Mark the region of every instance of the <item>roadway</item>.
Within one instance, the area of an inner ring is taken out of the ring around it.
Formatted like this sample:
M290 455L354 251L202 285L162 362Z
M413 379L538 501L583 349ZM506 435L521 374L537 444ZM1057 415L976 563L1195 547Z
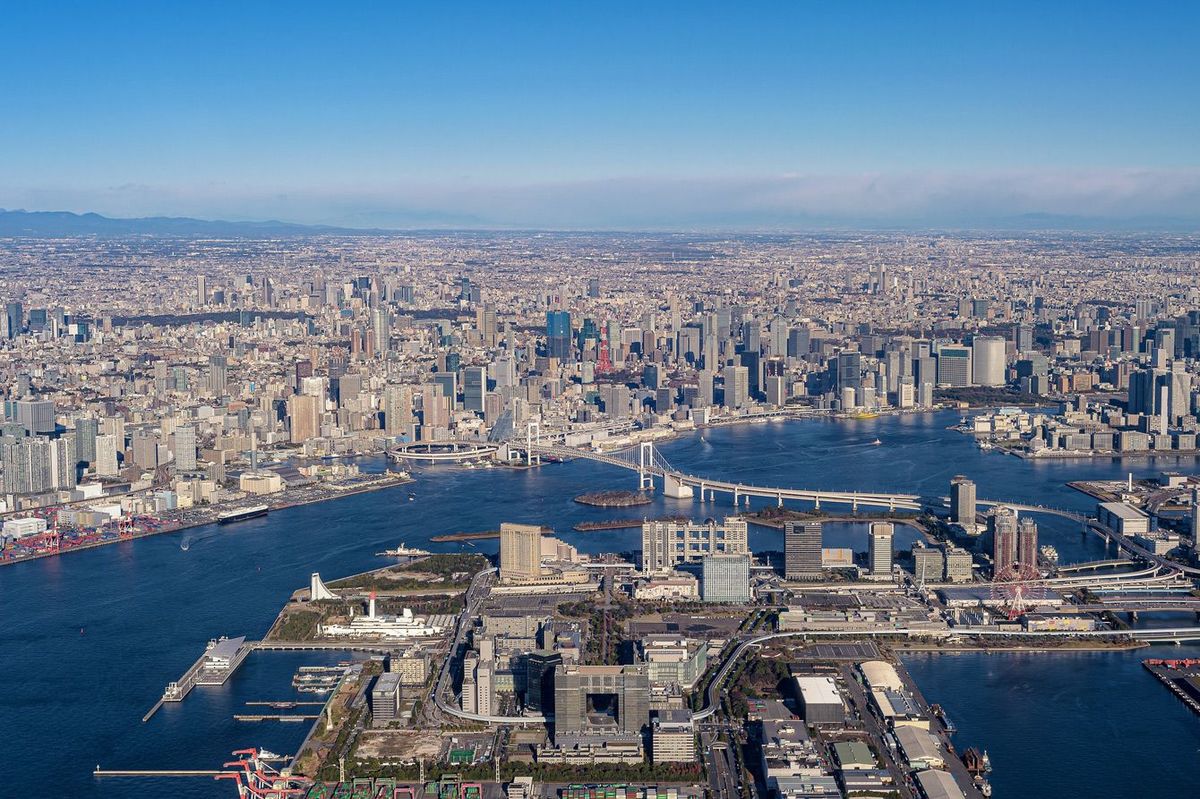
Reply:
M446 698L450 693L452 663L457 659L461 648L465 646L465 636L469 620L476 616L480 606L486 597L489 578L499 572L495 567L481 571L475 575L464 597L464 608L456 622L453 636L431 694L432 704L436 711L458 718L492 724L545 724L549 719L542 715L509 716L477 714L468 712L455 705L452 696L448 703ZM435 711L426 711L431 714L427 721L435 723L441 720L436 718Z
M728 656L706 690L704 707L693 715L697 721L708 718L714 714L719 706L722 686L737 662L746 651L771 641L795 637L818 638L868 638L886 636L917 637L934 637L938 636L1029 639L1045 638L1055 640L1076 638L1083 639L1123 638L1151 642L1176 642L1200 640L1200 627L1193 627L1129 630L1059 631L1030 632L1001 630L969 626L957 626L944 631L904 628L867 630L806 630L770 633L743 640Z

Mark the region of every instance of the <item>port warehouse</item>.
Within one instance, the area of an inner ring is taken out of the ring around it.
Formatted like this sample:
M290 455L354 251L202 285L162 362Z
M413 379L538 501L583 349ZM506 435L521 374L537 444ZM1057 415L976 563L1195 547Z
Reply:
M1097 515L1099 523L1122 535L1131 536L1150 533L1150 519L1145 513L1134 507L1122 502L1104 502L1097 505Z

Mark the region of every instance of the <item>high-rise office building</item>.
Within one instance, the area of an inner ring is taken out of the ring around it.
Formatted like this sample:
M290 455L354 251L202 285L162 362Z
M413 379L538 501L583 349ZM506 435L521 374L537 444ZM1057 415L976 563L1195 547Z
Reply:
M697 380L697 405L700 407L708 407L714 405L714 372L707 369L703 369L698 373Z
M569 311L548 311L546 317L547 356L565 361L570 359L572 354L571 329L571 321Z
M785 405L788 400L786 378L782 376L771 375L765 378L765 386L766 400L769 404L781 407Z
M23 332L24 322L23 308L21 302L11 302L6 305L5 328L7 338L15 338Z
M1032 325L1025 323L1021 323L1013 327L1013 334L1014 345L1017 353L1021 354L1033 352L1034 344L1034 329Z
M8 418L23 427L28 434L37 435L53 433L56 429L55 418L56 414L55 403L50 400L18 400L5 403Z
M788 333L787 348L786 353L788 357L802 358L809 353L811 342L811 332L809 327L806 326L789 329Z
M645 664L617 666L565 664L556 665L553 680L556 742L565 743L564 736L589 736L599 740L616 735L625 738L640 736L642 730L649 722L649 683ZM597 712L602 708L607 712Z
M131 443L133 462L142 469L151 470L157 468L159 462L158 455L158 438L154 433L148 430L139 430L133 436Z
M967 531L972 533L975 531L976 509L976 485L963 475L952 477L950 487L950 520L964 527Z
M197 305L202 307L207 304L208 296L208 292L206 282L206 276L201 274L196 276L196 299Z
M787 521L785 525L785 579L790 580L811 580L820 579L822 572L822 523L816 522Z
M945 555L945 581L953 583L961 583L970 582L973 578L973 559L970 552L958 547L947 548Z
M856 391L862 386L862 354L857 351L846 351L838 354L836 361L836 388L840 392L850 387Z
M723 371L724 383L724 404L726 408L735 409L744 407L749 402L749 371L747 367L743 366L730 365L725 367Z
M701 595L704 602L745 604L749 602L751 597L749 584L750 568L750 555L725 553L705 555L702 559Z
M965 387L971 385L972 371L972 351L970 347L956 346L942 346L937 353L937 384L949 387Z
M917 585L925 585L942 581L945 570L945 556L942 550L934 547L923 546L912 548L912 556L914 565L913 576Z
M505 522L501 524L500 549L500 579L506 582L519 582L538 578L541 574L541 546L542 532L539 526Z
M430 383L421 386L421 413L422 427L430 429L438 429L447 427L449 423L450 402L441 385Z
M526 686L525 691L525 708L534 713L554 713L554 690L553 677L556 667L563 662L562 654L556 651L544 649L531 652L525 657Z
M484 397L487 386L487 369L483 366L469 366L463 369L463 382L464 410L480 413L484 412Z
M972 381L975 385L986 386L1001 386L1005 385L1006 349L1006 343L1003 338L990 336L978 336L973 339L972 350Z
M221 355L211 355L209 361L208 388L211 393L217 396L223 396L227 391L227 360L225 356Z
M1017 555L1017 516L1011 508L999 507L993 510L988 518L989 531L993 537L993 573L996 578L1004 579L1012 576L1016 567Z
M197 467L197 437L195 427L190 425L181 425L174 430L175 459L176 470L183 472L194 471Z
M872 576L887 577L892 574L894 526L887 522L873 522L870 526L868 559L869 569Z

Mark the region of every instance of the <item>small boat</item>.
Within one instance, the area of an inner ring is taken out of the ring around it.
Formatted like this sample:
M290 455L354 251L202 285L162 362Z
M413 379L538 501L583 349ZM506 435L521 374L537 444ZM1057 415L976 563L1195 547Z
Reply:
M409 493L408 496L408 500L410 501L414 501L416 497L415 493Z
M882 445L883 442L879 439L877 438L870 444L873 446L877 446Z

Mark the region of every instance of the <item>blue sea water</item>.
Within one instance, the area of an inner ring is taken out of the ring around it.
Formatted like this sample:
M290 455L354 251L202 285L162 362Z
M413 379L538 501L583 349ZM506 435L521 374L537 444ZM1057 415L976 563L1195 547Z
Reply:
M640 547L639 530L572 533L578 521L635 515L628 509L599 510L572 502L581 491L635 486L631 473L584 460L530 470L435 468L420 472L412 485L286 510L231 526L199 528L0 569L0 726L9 738L1 796L229 798L233 787L203 779L93 779L92 768L216 768L236 747L259 746L290 755L303 737L306 726L233 722L246 701L291 698L290 677L299 665L329 663L344 656L325 653L254 653L225 687L198 687L182 704L166 707L145 725L140 720L168 682L183 673L213 636L265 634L281 604L317 570L329 579L385 564L373 554L401 542L442 552L476 547L429 543L431 535L496 528L501 521L544 522L584 551L623 551ZM1139 667L1145 652L1059 655L921 655L905 659L929 700L943 704L959 726L958 745L987 748L996 767L993 782L999 796L1113 796L1194 795L1193 773L1200 748L1200 720ZM1128 468L1140 475L1163 469L1195 470L1195 460L1027 462L976 448L969 438L946 429L958 416L946 413L855 421L809 421L733 426L689 435L662 446L667 459L690 472L762 484L946 494L950 477L961 472L978 482L980 496L1087 510L1093 500L1062 485L1066 480L1122 477ZM1065 519L1041 517L1041 537L1058 548L1064 563L1102 558L1105 545ZM635 514L691 513L695 519L732 513L729 499L705 502L659 498ZM825 545L865 548L864 524L829 526ZM752 549L782 549L779 531L754 526ZM1200 647L1169 647L1162 653L1200 656ZM495 552L496 541L480 541L478 551Z

